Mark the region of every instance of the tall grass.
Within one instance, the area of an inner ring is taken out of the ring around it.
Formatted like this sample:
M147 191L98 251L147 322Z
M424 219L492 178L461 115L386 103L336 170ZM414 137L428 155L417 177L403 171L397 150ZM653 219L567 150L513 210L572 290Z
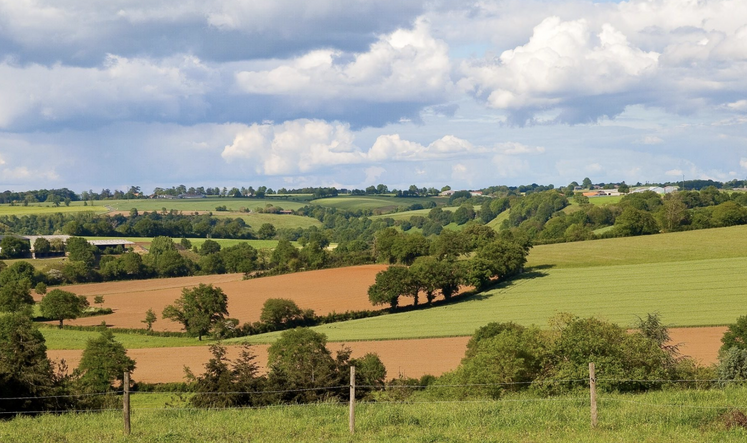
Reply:
M127 442L323 441L338 442L356 441L419 442L502 441L620 442L627 441L668 442L738 442L747 440L747 432L741 427L729 429L722 415L733 407L747 408L747 389L736 388L710 391L668 391L631 395L602 395L599 399L599 427L590 429L588 394L584 392L569 396L538 398L524 395L510 396L498 401L450 402L376 403L359 404L356 410L356 434L352 438L348 431L347 405L328 403L239 410L210 410L172 409L137 402L137 393L133 397L132 434L127 438L122 435L122 416L120 411L42 416L36 418L22 417L0 423L0 441L33 442L69 441L79 443L100 441Z

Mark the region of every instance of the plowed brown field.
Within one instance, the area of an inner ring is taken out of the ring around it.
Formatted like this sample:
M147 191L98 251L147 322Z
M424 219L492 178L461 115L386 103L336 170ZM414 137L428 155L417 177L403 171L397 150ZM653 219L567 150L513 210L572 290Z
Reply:
M142 328L146 311L151 307L159 318L152 329L162 331L181 331L181 324L160 318L160 314L166 306L173 303L181 294L182 288L195 286L201 283L211 283L223 289L228 297L229 316L239 319L240 323L258 321L262 305L267 298L285 298L294 300L301 309L312 309L318 314L322 315L337 311L378 309L369 302L367 294L368 287L375 282L375 274L387 267L383 265L366 265L289 274L242 281L242 274L231 274L90 284L66 286L60 289L87 296L93 306L93 295L105 295L104 307L113 308L114 314L83 318L67 322L73 325L99 325L104 319L109 326L125 328ZM407 297L404 304L412 299ZM41 298L35 295L37 301Z
M456 368L462 359L469 337L383 341L372 341L352 342L347 344L353 351L353 357L358 357L370 352L377 353L387 368L387 378L393 378L401 374L410 377L419 377L425 374L439 375ZM202 373L210 354L207 347L131 349L127 353L138 362L133 376L135 380L154 383L184 381L184 366L188 367L196 374ZM726 327L705 327L703 328L671 328L670 332L674 343L681 343L682 354L691 356L706 365L716 362L721 337ZM50 358L59 359L64 358L71 368L77 367L82 350L55 350L48 352ZM259 364L264 368L267 361L267 345L256 345L251 348L256 352ZM234 358L238 355L239 347L229 346L229 357ZM333 352L340 348L341 343L329 343L328 348Z

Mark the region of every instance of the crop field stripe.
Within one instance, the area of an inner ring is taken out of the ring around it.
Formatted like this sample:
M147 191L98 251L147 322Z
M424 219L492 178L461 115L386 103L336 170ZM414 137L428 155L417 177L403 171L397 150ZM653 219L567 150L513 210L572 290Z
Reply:
M665 263L655 265L628 265L573 269L551 269L542 271L542 276L526 279L518 279L459 303L422 310L320 326L315 329L328 335L329 341L362 340L384 340L400 338L426 338L470 335L479 327L492 321L513 321L521 324L545 326L549 318L560 312L568 312L581 316L597 316L628 327L646 313L659 312L665 324L673 326L707 326L728 324L744 313L738 310L744 305L747 286L747 274L741 271L747 267L747 258ZM250 342L273 342L278 333L247 337Z

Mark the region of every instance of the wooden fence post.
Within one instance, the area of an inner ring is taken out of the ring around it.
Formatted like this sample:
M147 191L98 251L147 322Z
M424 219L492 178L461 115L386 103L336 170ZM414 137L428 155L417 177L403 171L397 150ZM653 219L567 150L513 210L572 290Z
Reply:
M355 367L351 365L350 370L350 392L349 415L349 429L351 434L354 434L355 430Z
M128 371L124 371L123 390L123 406L124 428L124 435L129 435L131 430L130 417L130 375Z
M597 425L597 411L596 388L595 364L591 362L589 364L589 372L590 394L590 399L591 427L596 429Z

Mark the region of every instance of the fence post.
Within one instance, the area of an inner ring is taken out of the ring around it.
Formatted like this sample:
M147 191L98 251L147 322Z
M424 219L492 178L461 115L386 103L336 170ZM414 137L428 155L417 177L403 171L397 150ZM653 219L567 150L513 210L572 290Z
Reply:
M351 434L354 434L355 430L355 366L350 366L350 390L349 413L349 429Z
M131 430L130 419L130 375L128 371L124 371L123 388L123 406L124 428L124 435L129 435Z
M596 429L597 425L597 411L596 388L595 363L591 362L589 364L589 373L590 393L590 397L591 427Z

